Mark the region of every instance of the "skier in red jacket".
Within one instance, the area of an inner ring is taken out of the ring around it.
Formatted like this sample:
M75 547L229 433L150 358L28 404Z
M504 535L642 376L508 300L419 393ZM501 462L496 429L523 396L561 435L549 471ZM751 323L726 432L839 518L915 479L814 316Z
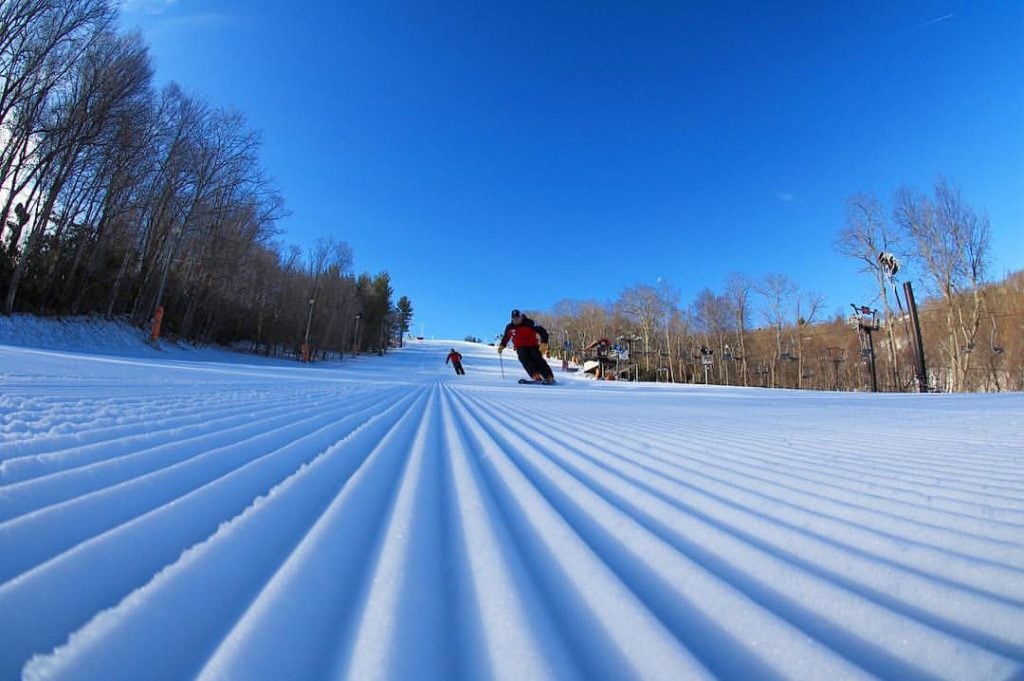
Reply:
M465 372L462 366L462 355L453 348L447 356L445 362L447 365L450 361L454 368L456 375L465 375Z
M506 326L504 334L498 346L497 350L500 355L511 340L516 350L520 363L534 381L549 384L555 383L552 370L545 359L548 349L549 334L545 329L523 314L517 309L513 309L511 315L511 322Z

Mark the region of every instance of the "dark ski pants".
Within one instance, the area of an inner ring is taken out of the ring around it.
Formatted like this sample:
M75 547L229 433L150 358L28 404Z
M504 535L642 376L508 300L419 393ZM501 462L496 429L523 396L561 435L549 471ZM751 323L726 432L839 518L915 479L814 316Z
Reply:
M545 379L553 379L553 372L537 346L524 347L517 348L517 353L519 360L523 367L530 376L535 378L538 376Z
M453 364L456 375L465 375L465 372L460 361L454 361Z

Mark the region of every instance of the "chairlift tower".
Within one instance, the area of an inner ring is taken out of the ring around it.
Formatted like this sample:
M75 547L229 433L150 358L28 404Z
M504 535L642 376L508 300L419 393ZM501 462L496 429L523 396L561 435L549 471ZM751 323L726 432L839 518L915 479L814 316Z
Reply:
M851 303L854 313L850 319L850 325L857 329L861 343L861 356L868 361L872 392L878 392L875 356L872 333L881 328L877 310L864 306L858 306Z

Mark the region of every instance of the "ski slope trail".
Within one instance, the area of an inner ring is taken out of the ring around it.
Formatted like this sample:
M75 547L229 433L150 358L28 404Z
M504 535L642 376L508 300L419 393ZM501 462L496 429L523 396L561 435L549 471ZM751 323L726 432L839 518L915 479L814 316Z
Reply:
M213 353L196 360L152 351L104 355L0 345L0 679L849 679L1024 679L1024 395L871 395L595 382L556 370L557 386L518 385L518 363L481 344L420 341L388 354L305 366ZM463 354L467 375L457 377L443 359L453 345Z

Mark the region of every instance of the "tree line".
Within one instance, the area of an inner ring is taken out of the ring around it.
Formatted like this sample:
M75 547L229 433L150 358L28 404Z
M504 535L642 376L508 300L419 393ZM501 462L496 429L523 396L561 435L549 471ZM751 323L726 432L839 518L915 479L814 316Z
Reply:
M900 187L887 209L875 195L857 194L847 198L845 222L838 230L834 244L836 252L860 262L863 275L869 278L876 293L871 301L861 301L845 314L825 315L823 297L777 272L755 277L733 272L719 292L706 287L687 305L681 305L679 293L667 282L626 287L613 302L563 300L550 310L530 312L555 335L550 346L576 360L594 359L593 343L605 338L630 357L609 370L631 380L708 383L800 389L855 390L910 391L917 389L908 302L897 284L911 273L921 296L919 307L927 390L946 392L1024 390L1024 271L992 284L986 279L991 253L989 219L977 212L952 183L940 178L928 193Z
M282 198L267 180L258 162L259 135L247 128L240 113L211 107L173 83L156 91L148 48L137 33L123 34L116 29L117 8L111 0L4 0L0 5L0 292L3 314L98 314L146 325L161 308L164 330L190 341L228 343L243 341L270 355L305 351L310 358L353 350L383 350L400 341L412 318L412 303L404 296L395 305L388 273L354 275L350 246L331 238L321 238L309 254L277 242L277 222L286 215Z

